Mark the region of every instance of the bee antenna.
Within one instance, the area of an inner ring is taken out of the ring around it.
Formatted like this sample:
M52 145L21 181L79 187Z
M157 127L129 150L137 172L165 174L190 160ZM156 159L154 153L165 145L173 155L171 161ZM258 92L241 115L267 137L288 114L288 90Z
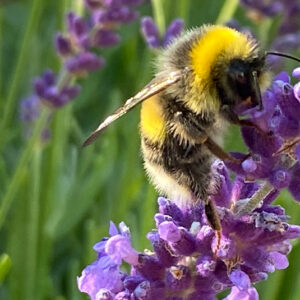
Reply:
M267 50L266 55L271 55L284 57L294 60L298 62L300 62L300 58L298 58L287 53L280 52L274 51L268 51Z

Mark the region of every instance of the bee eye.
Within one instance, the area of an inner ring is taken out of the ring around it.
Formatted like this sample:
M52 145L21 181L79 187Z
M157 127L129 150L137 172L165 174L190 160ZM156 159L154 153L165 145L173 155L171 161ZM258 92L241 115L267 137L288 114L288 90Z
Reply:
M238 72L236 75L236 80L237 82L242 84L246 83L246 78L244 72Z

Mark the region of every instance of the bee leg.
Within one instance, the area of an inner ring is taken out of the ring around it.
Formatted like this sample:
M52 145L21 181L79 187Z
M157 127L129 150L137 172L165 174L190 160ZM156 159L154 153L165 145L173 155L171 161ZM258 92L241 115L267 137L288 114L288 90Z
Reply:
M221 234L222 230L220 220L217 211L216 207L212 200L208 198L208 199L205 204L205 212L207 220L210 225L215 232L216 238L217 240L217 244L213 254L215 258L217 257L217 253L220 248L221 240Z
M267 133L263 131L260 127L251 121L252 120L239 119L238 115L230 109L230 107L226 105L225 104L222 108L222 111L225 116L229 121L231 123L237 125L241 127L250 127L255 129L260 133L265 136Z
M210 138L208 137L204 143L206 146L210 151L213 154L217 157L222 160L226 160L233 163L238 164L240 164L245 158L242 160L235 158L222 149L221 147ZM245 157L247 158L250 154L249 154Z

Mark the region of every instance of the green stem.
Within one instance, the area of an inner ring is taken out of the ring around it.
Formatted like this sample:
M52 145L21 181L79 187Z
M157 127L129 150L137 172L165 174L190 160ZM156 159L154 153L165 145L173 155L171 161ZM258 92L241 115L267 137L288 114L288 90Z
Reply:
M228 21L233 17L238 6L239 2L238 0L226 0L223 5L219 14L216 21L216 24L224 24Z
M188 21L190 6L190 1L188 0L184 0L186 1L178 1L177 4L177 15L183 19L184 19L186 25L187 23L188 25Z
M31 158L33 153L36 142L40 139L42 131L47 121L49 112L45 107L41 112L41 114L35 125L33 133L28 142L21 156L16 169L12 178L9 183L9 185L2 199L0 210L0 230L6 217L8 211L13 201L15 195L24 173L28 162Z
M154 17L156 24L157 24L160 35L163 36L165 32L166 27L165 20L163 5L163 0L152 0L152 4L154 12Z
M36 280L37 254L38 241L39 227L39 217L40 205L39 201L40 197L40 183L41 173L42 151L41 147L37 146L34 150L32 163L31 168L31 186L30 195L28 201L28 213L27 217L28 221L26 245L27 247L25 254L26 258L24 262L26 266L26 275L24 287L25 287L24 295L24 299L27 300L34 299L36 295L35 288L36 290Z
M37 22L39 18L41 5L40 4L40 0L33 0L30 14L29 19L23 39L20 48L19 55L17 60L13 78L9 90L8 95L5 102L4 111L0 125L0 132L2 133L2 137L0 140L0 149L6 140L4 134L6 128L8 127L12 120L17 98L17 94L19 91L19 87L22 76L24 76L24 70L27 63L28 56L28 52L31 46L32 37L32 33L36 28Z
M2 69L3 53L3 51L1 47L0 56L0 109L2 109L3 101L2 86L3 79L2 72L1 73ZM3 43L3 9L0 5L0 40L1 46ZM2 36L2 40L1 38Z

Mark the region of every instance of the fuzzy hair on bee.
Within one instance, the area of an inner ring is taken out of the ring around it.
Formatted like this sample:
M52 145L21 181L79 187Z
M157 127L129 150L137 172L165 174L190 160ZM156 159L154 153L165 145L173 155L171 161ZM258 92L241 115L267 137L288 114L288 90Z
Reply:
M108 125L142 101L140 128L142 153L144 160L144 166L150 180L159 192L177 203L194 203L200 201L204 202L207 219L214 230L219 232L221 227L214 203L210 199L209 195L213 192L211 165L216 156L222 159L235 160L230 155L223 151L221 145L227 125L231 123L241 126L255 126L239 119L235 111L236 107L244 102L250 103L254 107L262 108L261 93L268 85L270 76L265 61L267 53L261 50L258 43L252 37L225 26L211 25L205 25L186 32L173 41L166 49L162 49L156 63L157 69L156 76L147 86L101 123L86 141L84 145L91 143Z

